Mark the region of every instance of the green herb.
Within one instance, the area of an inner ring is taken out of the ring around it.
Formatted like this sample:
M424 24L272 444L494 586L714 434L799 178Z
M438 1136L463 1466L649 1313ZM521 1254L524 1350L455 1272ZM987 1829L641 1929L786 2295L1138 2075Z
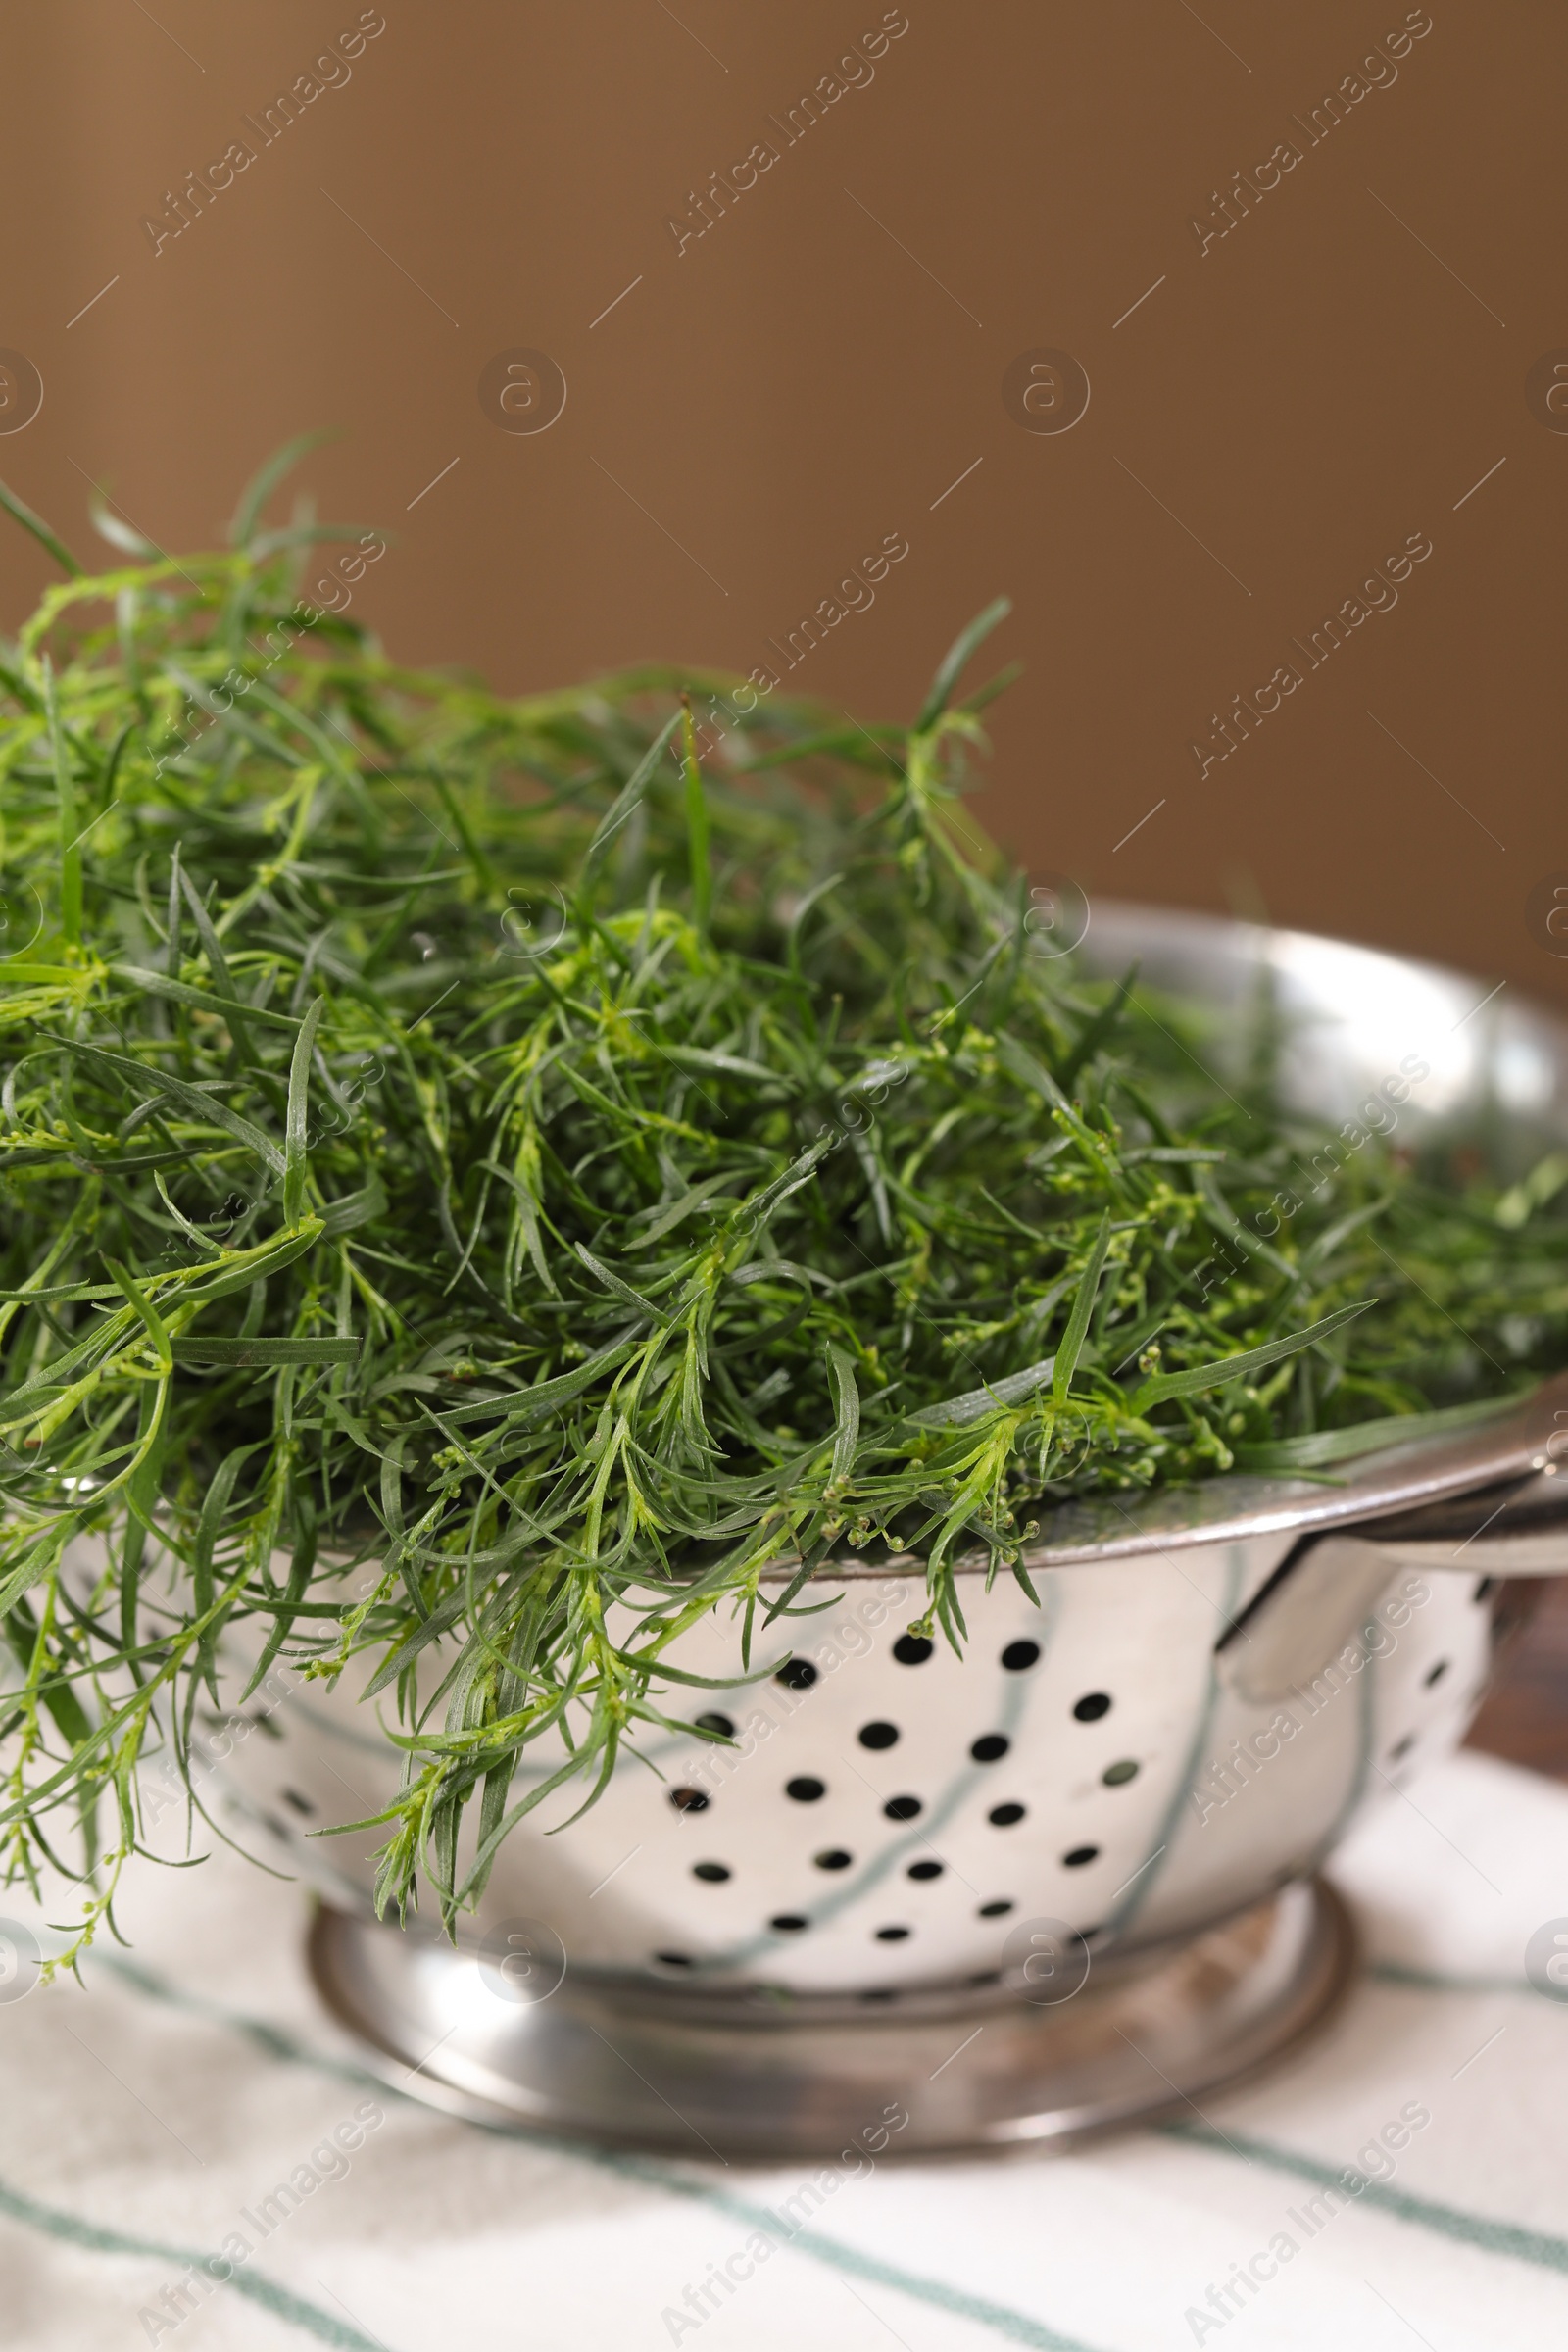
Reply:
M500 1840L563 1778L596 1794L627 1742L685 1717L670 1642L716 1605L741 1611L756 1672L776 1662L808 1574L850 1551L921 1556L931 1624L962 1642L956 1559L1015 1571L1040 1508L1075 1494L1345 1458L1378 1421L1484 1402L1562 1360L1568 1318L1556 1163L1537 1180L1401 1166L1375 1138L1314 1191L1298 1173L1324 1139L1278 1106L1266 1054L1234 1095L1201 1077L1195 1015L1032 954L1026 890L958 809L985 693L952 701L997 606L958 640L913 729L870 728L747 695L722 678L651 669L520 703L392 664L357 625L295 600L295 562L321 532L263 527L275 467L248 494L229 553L137 563L91 580L21 501L2 499L68 568L0 666L0 1021L7 1047L0 1131L0 1618L15 1668L0 1692L8 1868L29 1879L51 1860L81 1875L89 1935L138 1836L136 1763L157 1754L183 1768L227 1649L329 1679L357 1658L397 1701L404 1787L383 1820L382 1900L406 1905L425 1871L447 1915L476 1899ZM568 1762L513 1799L518 1756L552 1727L567 1736ZM476 1858L459 1867L459 1821L478 1802Z

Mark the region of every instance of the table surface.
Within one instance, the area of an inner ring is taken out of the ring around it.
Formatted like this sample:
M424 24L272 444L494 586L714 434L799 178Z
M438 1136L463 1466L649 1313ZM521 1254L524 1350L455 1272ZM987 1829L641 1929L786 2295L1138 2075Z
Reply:
M1499 1606L1504 1621L1517 1613L1517 1621L1502 1634L1492 1685L1468 1736L1468 1744L1560 1780L1568 1780L1568 1578L1532 1583L1518 1579L1506 1585Z

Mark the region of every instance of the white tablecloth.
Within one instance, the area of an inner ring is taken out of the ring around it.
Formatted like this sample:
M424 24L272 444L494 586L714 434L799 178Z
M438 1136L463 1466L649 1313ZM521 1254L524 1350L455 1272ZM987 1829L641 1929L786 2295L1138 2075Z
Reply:
M390 2352L626 2352L696 2343L701 2351L972 2352L1003 2342L1080 2352L1165 2352L1199 2342L1233 2352L1365 2346L1368 2352L1559 2352L1568 2339L1568 2008L1530 1987L1524 1947L1543 1923L1568 1915L1568 1790L1473 1753L1436 1769L1363 1827L1335 1864L1365 1936L1369 1966L1336 2025L1286 2067L1181 2122L1066 2155L881 2166L839 2184L788 2242L775 2215L814 2168L752 2169L616 2156L449 2122L369 2082L317 2005L301 1965L305 1896L222 1850L198 1869L139 1868L120 1906L131 1950L105 1945L84 1962L85 1989L63 1982L0 2009L0 2340L20 2352L102 2352L148 2341L212 2352L321 2342ZM186 2269L236 2234L249 2244L228 2284L192 2290ZM703 2282L760 2231L775 2248L727 2298ZM1350 2198L1324 2193L1359 2157L1371 2179ZM1386 2160L1362 2156L1387 2127L1405 2143ZM262 2202L292 2177L298 2201Z

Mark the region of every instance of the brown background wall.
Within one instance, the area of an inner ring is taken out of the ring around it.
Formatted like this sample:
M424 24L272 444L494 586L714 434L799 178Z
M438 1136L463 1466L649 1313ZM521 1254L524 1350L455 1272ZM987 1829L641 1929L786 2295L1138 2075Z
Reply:
M878 0L678 0L383 2L385 28L270 147L159 254L140 223L358 18L353 0L74 2L13 17L1 116L9 199L0 338L42 373L42 412L0 445L0 473L80 544L88 475L171 547L210 542L259 458L303 427L345 427L303 470L324 513L394 526L397 543L356 600L401 657L468 662L519 690L653 654L750 667L890 531L910 551L791 681L878 714L908 712L947 640L1000 589L1016 605L991 650L1027 667L996 717L986 819L1033 863L1105 892L1208 906L1262 902L1275 917L1445 957L1546 998L1568 993L1568 970L1531 935L1529 890L1568 860L1561 796L1561 638L1568 442L1525 391L1531 365L1568 343L1561 271L1568 181L1557 167L1568 69L1553 0L1431 0L1431 27L1315 146L1295 123L1407 17L1400 0L1100 0L1097 6L906 0L907 29L794 146L768 127L884 15ZM546 433L503 432L475 395L484 363L513 346L547 352L567 379L566 409ZM1038 346L1064 349L1089 374L1090 408L1068 433L1023 430L1002 399L1008 363ZM1319 670L1291 649L1413 532L1434 552ZM1304 682L1235 755L1200 777L1189 742L1287 660ZM780 158L707 234L678 250L665 219L763 137ZM1202 253L1190 220L1286 139L1302 160ZM14 625L48 573L28 542L0 539L0 623Z

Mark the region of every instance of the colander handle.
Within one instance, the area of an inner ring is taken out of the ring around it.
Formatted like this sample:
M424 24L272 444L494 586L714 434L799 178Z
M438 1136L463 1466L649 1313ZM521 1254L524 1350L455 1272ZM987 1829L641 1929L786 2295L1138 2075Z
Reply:
M1502 1489L1495 1487L1369 1524L1357 1532L1309 1537L1296 1546L1216 1643L1216 1666L1223 1683L1249 1703L1272 1704L1312 1684L1331 1659L1353 1642L1401 1569L1461 1575L1544 1577L1568 1572L1568 1481L1539 1473Z
M1520 1480L1472 1492L1364 1526L1357 1535L1395 1565L1464 1575L1544 1577L1568 1572L1568 1477L1553 1461Z

